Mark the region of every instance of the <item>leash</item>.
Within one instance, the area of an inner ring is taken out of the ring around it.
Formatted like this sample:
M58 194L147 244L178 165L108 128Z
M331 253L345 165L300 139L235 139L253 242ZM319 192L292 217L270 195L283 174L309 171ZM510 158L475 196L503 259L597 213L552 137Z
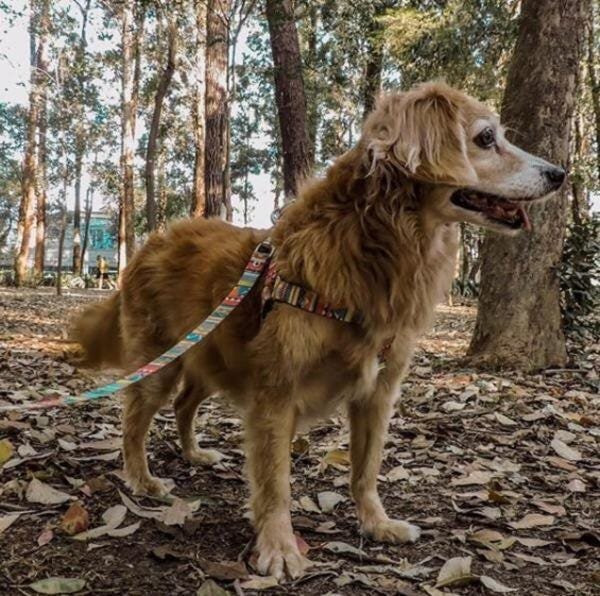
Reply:
M66 406L98 400L115 394L125 388L155 373L177 359L183 354L199 343L228 317L250 292L266 269L274 253L274 247L271 243L270 239L266 239L256 247L241 276L237 283L219 305L211 314L182 340L157 358L130 374L113 382L75 396L48 397L32 403L0 406L0 412L24 410Z

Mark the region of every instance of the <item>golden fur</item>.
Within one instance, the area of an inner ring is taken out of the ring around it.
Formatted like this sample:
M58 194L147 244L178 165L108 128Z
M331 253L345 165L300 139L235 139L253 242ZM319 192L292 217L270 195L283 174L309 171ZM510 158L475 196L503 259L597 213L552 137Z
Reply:
M435 307L451 283L457 249L456 222L474 217L448 202L455 188L487 183L479 172L504 167L506 179L514 174L514 155L507 148L503 166L492 167L470 140L478 121L494 122L495 117L484 105L442 84L426 84L406 93L384 96L366 123L360 143L331 165L324 178L307 182L270 234L276 247L280 275L312 289L332 304L360 310L366 319L363 325L339 323L278 303L262 321L259 286L210 337L158 374L128 389L124 403L123 428L125 471L134 490L145 493L163 493L163 485L149 474L144 444L154 413L168 401L170 392L181 377L183 386L174 403L183 452L193 462L212 463L219 455L196 445L193 423L199 403L214 393L231 400L243 411L253 520L257 532L258 570L263 573L298 576L307 564L297 548L290 521L289 445L299 424L321 417L343 402L348 409L351 431L352 491L362 532L380 541L415 541L419 535L418 527L388 518L378 496L376 484L389 419L402 376L406 372L417 337L429 326ZM163 352L204 319L237 281L254 248L268 233L235 227L221 221L196 219L174 223L165 234L153 234L125 271L120 291L105 303L91 308L77 322L75 335L81 342L92 365L118 360L130 372ZM392 333L395 337L383 372L377 372L377 353Z

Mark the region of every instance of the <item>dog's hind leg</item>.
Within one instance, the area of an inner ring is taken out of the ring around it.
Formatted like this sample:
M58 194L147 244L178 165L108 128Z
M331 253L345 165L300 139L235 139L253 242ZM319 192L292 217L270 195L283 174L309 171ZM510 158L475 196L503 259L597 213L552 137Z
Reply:
M168 492L160 480L151 476L148 465L145 445L146 439L153 417L161 407L167 403L173 386L179 373L179 367L177 363L169 365L161 371L127 388L123 412L123 451L125 474L129 483L136 494L164 495Z
M290 446L295 428L295 411L292 403L285 397L289 392L282 392L278 394L272 390L267 390L269 394L261 396L265 401L258 400L246 411L245 423L247 466L251 489L251 505L253 516L253 521L257 534L256 548L258 552L257 568L260 573L281 578L287 573L292 578L300 576L307 564L307 560L300 553L293 533L290 512L291 498L290 489Z
M177 424L182 450L185 458L193 464L211 465L221 460L223 456L216 450L199 448L194 431L194 423L199 404L211 395L207 387L197 379L189 379L185 378L184 387L175 399L174 406Z
M379 473L384 445L393 404L394 396L387 383L378 382L378 387L373 395L349 403L351 464L351 492L356 505L361 531L364 535L379 541L396 543L416 541L420 535L420 528L405 521L390 519L386 513L377 491L377 477Z

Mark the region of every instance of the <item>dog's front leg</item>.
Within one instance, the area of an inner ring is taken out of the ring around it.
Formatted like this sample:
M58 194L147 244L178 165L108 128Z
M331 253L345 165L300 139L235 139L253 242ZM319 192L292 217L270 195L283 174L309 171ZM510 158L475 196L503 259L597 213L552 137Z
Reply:
M420 528L405 521L390 519L386 513L379 496L377 488L377 477L379 473L389 421L394 401L394 396L387 383L379 381L375 394L349 403L349 411L351 437L350 442L352 471L351 476L351 493L356 504L361 533L376 540L395 543L416 541L420 535Z
M286 574L293 578L300 577L308 563L299 551L292 528L290 510L291 501L290 486L290 446L295 427L295 411L292 403L281 393L252 406L246 416L247 461L251 492L251 504L254 525L257 533L258 571L262 574L274 576L281 580Z

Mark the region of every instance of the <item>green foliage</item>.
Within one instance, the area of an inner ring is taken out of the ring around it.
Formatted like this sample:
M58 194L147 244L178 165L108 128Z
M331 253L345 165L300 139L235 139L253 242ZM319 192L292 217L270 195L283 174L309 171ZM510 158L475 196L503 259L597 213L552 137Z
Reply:
M381 19L385 27L385 36L391 55L398 64L401 86L407 87L424 80L439 78L473 93L483 100L490 100L499 105L501 99L509 56L516 36L517 2L492 0L449 0L445 2L409 2L398 8L392 9Z
M564 246L560 277L562 297L562 310L565 329L568 334L582 335L589 331L598 338L600 331L600 214L594 214L594 216L580 223L575 223L569 226L568 233Z
M0 253L5 248L9 236L12 231L17 218L21 191L21 163L26 123L26 114L20 106L11 106L0 102Z

